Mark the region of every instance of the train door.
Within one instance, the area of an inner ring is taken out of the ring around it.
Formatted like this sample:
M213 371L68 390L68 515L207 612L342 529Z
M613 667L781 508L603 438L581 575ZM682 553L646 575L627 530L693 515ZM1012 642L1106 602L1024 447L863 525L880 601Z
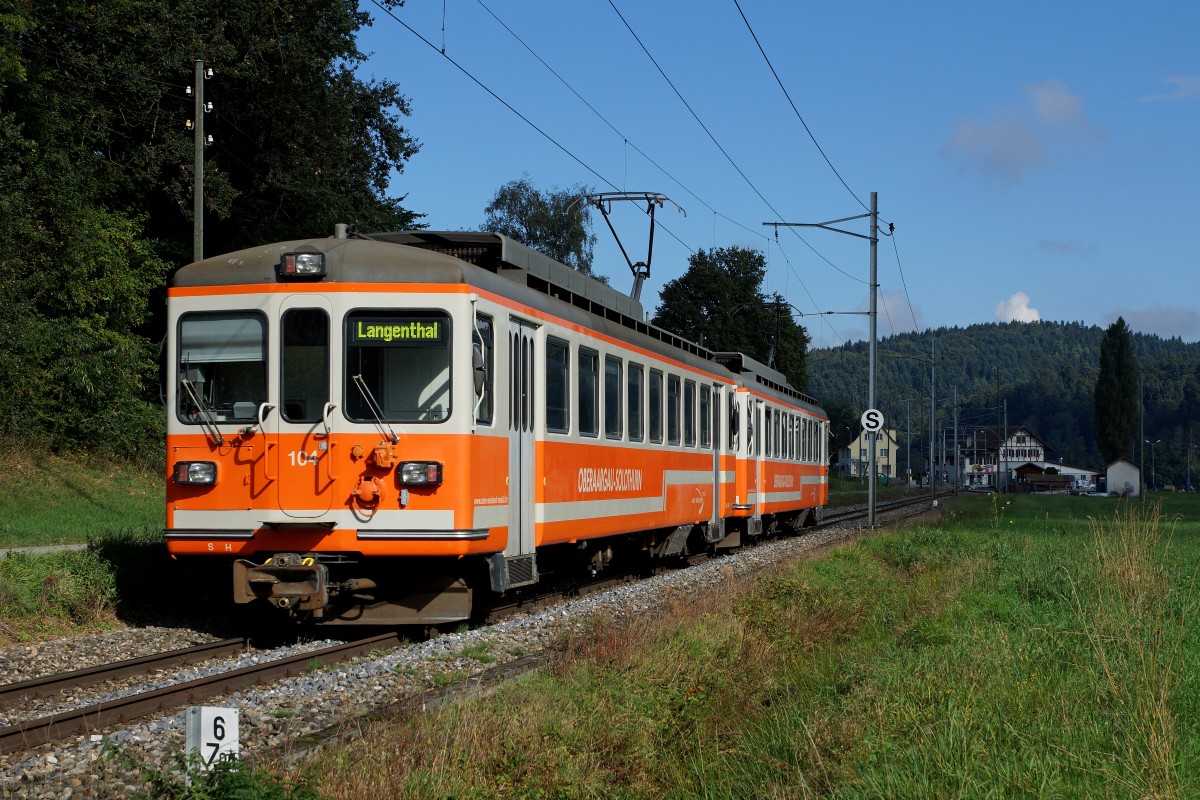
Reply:
M508 392L509 450L508 466L509 510L508 538L504 554L507 567L507 585L511 587L534 583L537 579L535 552L535 481L536 477L534 420L535 326L521 320L510 317L508 344L509 388Z
M709 407L709 412L711 416L711 437L710 441L712 460L712 511L709 522L711 537L719 533L723 536L723 531L720 527L723 504L722 487L721 455L723 442L721 420L724 403L724 396L721 384L713 384L711 391L711 401Z
M763 453L766 436L765 426L766 404L750 398L748 418L751 424L747 436L750 456L750 477L748 491L748 498L753 507L750 528L751 535L758 535L761 531L761 516L764 497L763 486Z
M266 460L272 468L278 507L289 517L308 519L324 516L333 506L333 461L330 457L334 405L331 401L331 306L324 297L299 296L286 298L281 305L278 320L277 380L271 383L273 397L258 407L259 425L273 442Z

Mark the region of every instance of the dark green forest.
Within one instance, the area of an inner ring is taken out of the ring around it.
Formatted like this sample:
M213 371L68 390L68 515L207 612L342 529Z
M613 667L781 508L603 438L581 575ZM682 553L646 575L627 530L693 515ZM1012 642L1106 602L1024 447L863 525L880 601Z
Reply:
M192 260L194 161L194 67L198 59L215 74L204 81L205 131L205 252L211 255L265 242L328 234L339 221L365 231L421 227L421 216L395 194L405 165L420 150L416 136L405 127L410 105L396 82L361 79L357 34L371 18L346 0L255 0L230 5L184 0L128 0L103 4L74 0L0 0L0 341L0 439L150 462L161 459L163 415L158 392L158 342L162 339L165 288L173 270ZM1026 425L1071 463L1099 466L1094 411L1102 329L1077 323L1011 323L884 338L879 347L878 405L902 436L911 427L915 450L927 441L932 341L936 343L938 429L953 421L952 394L957 388L959 421L965 426L995 425L1003 401L1009 425ZM656 318L711 346L735 347L776 365L827 407L846 437L866 404L867 347L864 342L806 354L806 332L781 313L783 298L763 296L752 268L735 290L716 282L702 257L664 298ZM1200 415L1200 345L1135 334L1134 349L1145 384L1145 437L1157 443L1158 474L1183 480L1194 422ZM716 307L732 297L757 320L751 331L728 329L733 315ZM723 287L709 296L696 290L695 282ZM713 248L714 264L735 252Z
M927 452L931 365L935 372L938 437L954 420L953 394L957 390L959 427L1001 425L1006 402L1008 426L1025 425L1048 444L1054 457L1076 465L1099 468L1104 463L1095 441L1095 392L1104 328L1072 322L976 324L965 328L941 328L922 334L902 334L881 339L878 345L877 405L903 440L911 424L914 453ZM1134 333L1133 346L1144 388L1144 438L1156 442L1155 457L1159 486L1169 480L1182 484L1186 477L1189 443L1200 447L1200 431L1193 431L1200 416L1200 344ZM867 399L868 344L862 342L808 352L809 392L823 402L838 426L854 428ZM1151 454L1147 446L1146 469L1150 470Z
M417 150L417 142L401 125L408 103L393 82L361 80L354 70L363 60L355 35L370 20L354 3L341 0L259 0L234 4L179 0L126 0L110 3L57 0L0 0L0 297L0 435L46 446L143 460L161 458L162 409L157 402L157 359L167 278L173 269L192 260L194 145L194 64L199 59L215 74L205 81L204 131L214 139L205 149L205 252L212 255L266 241L328 234L339 221L367 230L412 228L417 216L387 192L389 180Z

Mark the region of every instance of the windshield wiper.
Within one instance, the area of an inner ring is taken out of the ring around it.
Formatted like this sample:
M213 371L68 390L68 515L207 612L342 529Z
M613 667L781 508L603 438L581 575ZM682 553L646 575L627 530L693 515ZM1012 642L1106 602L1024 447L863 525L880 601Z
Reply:
M206 432L213 437L216 446L222 446L226 443L216 424L215 418L195 388L195 381L191 380L186 377L189 371L186 360L179 384L184 388L192 402L199 412L200 423Z
M381 408L363 379L362 374L352 376L353 381L365 400L368 408L375 419L377 426L393 445L398 442L398 436L390 426L384 420Z

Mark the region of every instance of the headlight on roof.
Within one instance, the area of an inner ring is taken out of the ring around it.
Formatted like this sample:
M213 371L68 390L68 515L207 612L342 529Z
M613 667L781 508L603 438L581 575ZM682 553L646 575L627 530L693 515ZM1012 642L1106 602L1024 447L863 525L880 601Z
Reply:
M292 252L294 253L284 253L277 268L278 276L282 280L301 278L323 278L326 274L325 254L321 252Z
M174 463L173 478L177 484L202 485L211 485L216 483L217 471L216 463L208 461L183 461Z

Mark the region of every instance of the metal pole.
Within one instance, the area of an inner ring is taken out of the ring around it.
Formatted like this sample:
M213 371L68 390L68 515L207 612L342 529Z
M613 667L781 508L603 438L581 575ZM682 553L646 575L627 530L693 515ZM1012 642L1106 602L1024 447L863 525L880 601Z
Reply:
M959 490L962 478L960 462L958 414L957 385L954 388L954 439L953 446L955 478L954 487L955 495L959 495Z
M878 219L877 192L871 192L870 228L870 300L869 323L870 332L869 365L868 408L876 408L877 320L877 265ZM870 468L870 480L868 493L869 513L868 525L870 529L876 528L876 468L876 438L872 434L869 448Z
M203 122L205 113L204 98L204 62L196 59L194 67L194 150L193 261L203 260L204 179L204 126Z
M911 479L912 475L911 466L911 405L906 402L906 415L907 419L906 426L906 489L911 487Z
M934 440L936 428L935 372L936 358L936 342L931 336L931 416L929 442L929 465L931 496L931 510L936 509L936 497L935 480L936 470L934 464Z

